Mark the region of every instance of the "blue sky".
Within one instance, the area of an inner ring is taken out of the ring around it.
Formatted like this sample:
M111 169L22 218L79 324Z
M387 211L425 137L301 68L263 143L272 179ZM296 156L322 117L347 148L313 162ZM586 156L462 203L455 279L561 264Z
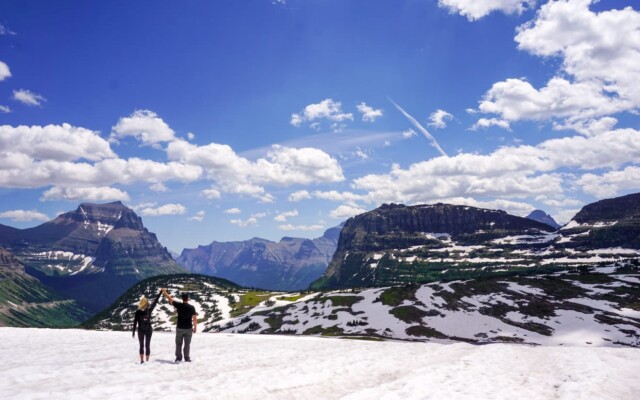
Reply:
M210 242L263 237L276 240L283 236L315 237L353 215L389 202L409 204L444 202L502 209L519 216L539 207L565 223L586 203L640 190L640 88L640 13L634 1L436 0L344 0L228 1L159 2L6 1L0 4L0 223L23 228L36 225L84 202L123 201L136 210L164 244L174 251Z

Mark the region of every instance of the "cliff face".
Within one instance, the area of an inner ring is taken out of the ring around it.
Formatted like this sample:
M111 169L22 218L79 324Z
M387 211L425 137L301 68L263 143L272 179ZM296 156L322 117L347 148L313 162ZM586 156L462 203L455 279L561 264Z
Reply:
M311 240L309 239L286 237L276 243L268 240L257 238L245 241L227 242L213 242L206 246L200 246L195 249L185 249L176 261L191 272L224 278L248 287L255 287L272 290L298 290L306 288L311 282L320 277L325 270L335 251L340 228L331 228L322 237Z
M25 265L27 272L36 277L42 282L94 311L98 311L108 305L133 283L154 275L184 272L160 243L155 235L147 230L135 212L119 202L104 204L83 203L76 210L62 214L53 220L33 228L21 230L13 228L0 230L0 244L8 249Z
M0 247L0 326L13 326L24 327L28 326L45 327L63 327L77 325L91 315L88 311L79 306L74 300L64 297L42 284L35 278L25 273L25 268L14 255L5 249Z
M640 195L631 195L595 203L584 207L569 224L556 231L549 225L528 219L512 216L500 211L442 204L408 207L400 205L386 205L348 220L341 233L336 252L323 277L311 285L315 289L376 286L458 279L467 279L497 275L511 275L525 273L544 273L561 269L583 268L606 263L618 263L622 265L637 265L640 261Z
M616 198L603 200L587 205L565 226L561 230L565 238L563 246L581 249L595 248L618 247L640 249L640 192Z

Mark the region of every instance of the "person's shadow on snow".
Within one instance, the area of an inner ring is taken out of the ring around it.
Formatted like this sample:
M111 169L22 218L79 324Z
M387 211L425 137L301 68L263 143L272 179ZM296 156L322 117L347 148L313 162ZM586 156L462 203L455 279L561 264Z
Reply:
M170 360L156 359L155 362L163 364L175 364L175 362Z

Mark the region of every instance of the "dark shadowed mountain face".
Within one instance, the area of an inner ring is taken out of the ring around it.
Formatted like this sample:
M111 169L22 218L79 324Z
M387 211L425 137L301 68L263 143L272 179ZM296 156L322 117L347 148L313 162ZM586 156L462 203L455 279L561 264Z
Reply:
M21 230L4 227L0 230L0 244L12 252L25 266L28 273L38 278L41 282L74 299L92 311L98 311L108 305L135 282L154 275L184 272L160 243L155 235L147 230L135 212L119 202L105 204L95 204L83 203L74 211L62 214L53 220L33 228Z
M557 229L561 227L561 225L556 222L550 215L545 212L541 210L535 210L529 214L526 218L543 223L547 224L555 229Z
M618 247L636 249L640 249L640 192L616 198L603 200L587 205L565 226L560 230L565 238L564 245L573 248L611 248Z
M24 267L15 256L5 249L0 248L0 326L37 327L63 327L76 325L88 318L91 314L77 304L74 300L64 297L42 284L35 278L26 273Z
M336 288L378 286L406 283L416 283L526 273L547 272L570 266L589 266L606 262L637 263L640 252L640 228L637 204L625 195L616 206L616 199L586 206L573 221L558 231L546 224L525 218L516 217L500 211L442 204L423 206L386 205L348 220L341 233L337 249L330 264L322 278L312 284L312 288Z
M323 236L312 240L308 239L287 237L281 239L278 243L258 238L245 241L229 242L214 242L206 246L200 246L195 249L185 249L176 261L191 272L225 278L244 286L255 287L272 290L297 290L307 288L311 282L320 277L324 272L335 251L340 228L336 227L326 231Z

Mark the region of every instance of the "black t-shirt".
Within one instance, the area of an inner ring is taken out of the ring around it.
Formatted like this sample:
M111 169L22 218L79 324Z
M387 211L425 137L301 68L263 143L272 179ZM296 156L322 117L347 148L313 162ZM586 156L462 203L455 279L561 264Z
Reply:
M177 323L177 328L182 329L193 329L192 320L192 316L197 315L194 307L189 304L176 301L173 301L173 305L177 310L178 314Z

